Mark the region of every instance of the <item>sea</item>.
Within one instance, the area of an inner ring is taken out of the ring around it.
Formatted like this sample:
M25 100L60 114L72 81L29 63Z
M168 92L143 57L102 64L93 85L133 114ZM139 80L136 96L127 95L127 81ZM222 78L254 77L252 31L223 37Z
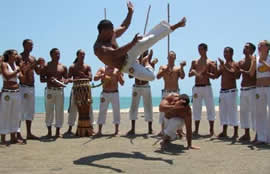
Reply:
M42 96L36 96L35 101L35 112L38 113L43 113L45 112L45 108L44 97ZM120 97L120 109L127 109L130 107L131 103L131 97ZM92 106L94 110L99 110L100 97L93 97L93 102ZM161 97L152 97L152 101L153 107L155 107L159 106L161 99ZM70 97L65 97L64 102L64 110L68 110L69 105L70 101ZM214 97L214 102L215 106L218 106L219 104L219 97ZM141 99L139 107L143 107L143 103L142 99ZM239 97L237 100L238 105L239 105L240 99ZM111 109L111 105L109 105L109 109Z

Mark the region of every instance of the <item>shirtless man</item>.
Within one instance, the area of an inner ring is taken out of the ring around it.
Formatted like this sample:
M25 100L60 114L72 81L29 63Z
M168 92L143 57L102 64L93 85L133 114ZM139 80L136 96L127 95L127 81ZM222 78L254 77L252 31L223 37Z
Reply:
M152 99L151 88L148 81L143 81L136 78L135 79L135 83L133 86L132 97L132 101L131 106L129 111L129 115L131 122L131 130L126 134L129 135L134 135L135 133L135 125L137 118L140 99L142 97L143 97L144 109L144 117L146 122L147 120L148 124L148 133L151 134L153 133L152 127L153 115ZM157 59L156 59L152 61L153 51L151 50L149 54L147 52L143 55L139 57L138 62L139 63L147 68L151 71L154 71L154 67L157 62ZM148 65L150 61L151 66L146 66L147 63ZM134 77L129 75L130 79Z
M116 40L118 38L126 31L131 21L132 16L133 12L133 5L128 1L128 16L119 28L115 29L111 21L107 20L103 20L98 24L98 28L99 34L96 41L94 45L94 50L95 54L104 64L120 69L121 71L129 74L140 80L151 81L155 79L154 73L150 71L141 65L136 62L137 58L156 43L168 35L177 28L184 27L186 22L186 18L183 18L181 21L174 25L170 26L167 22L163 21L155 27L147 34L143 38L136 34L133 40L127 44L121 47L118 47Z
M180 95L175 93L173 93L162 99L162 100L159 107L160 112L164 112L165 114L165 119L164 117L165 125L164 134L162 138L164 140L160 143L162 149L166 147L170 140L175 139L176 134L175 133L178 129L182 129L184 125L186 126L186 130L187 148L190 149L200 149L199 147L193 146L192 145L192 114L191 109L189 105L189 98L188 96L184 94Z
M180 91L178 83L179 79L184 79L185 77L184 66L186 66L186 62L184 61L183 60L180 64L180 67L175 66L175 63L176 55L174 51L170 51L168 57L168 64L166 65L161 66L157 75L157 79L159 79L163 78L164 82L164 88L162 91L162 98L166 97L167 96L172 93L180 94ZM161 131L158 135L162 135L164 131L164 114L165 113L161 112L160 113L159 123L161 124ZM180 134L179 134L180 136L182 135Z
M39 76L40 72L39 63L44 60L41 57L37 62L34 56L30 55L31 52L33 48L33 41L29 39L25 39L23 42L23 46L24 50L20 55L16 62L20 67L24 69L25 70L21 72L24 74L23 78L18 78L20 79L20 83L21 105L22 111L21 121L26 120L27 139L37 139L39 138L34 135L33 135L31 131L31 127L35 112L35 94L34 81L35 83L34 76L34 72L36 72ZM17 137L21 139L22 139L22 137L19 129L17 133Z
M195 121L195 128L194 135L199 135L199 127L201 118L202 110L202 102L204 101L206 106L207 112L207 117L209 122L210 130L210 135L213 136L214 134L215 109L214 104L214 100L213 93L211 85L210 80L215 78L216 63L210 60L207 56L208 47L205 43L201 43L198 47L198 51L200 55L200 58L196 60L192 61L192 64L189 73L189 77L195 76L195 85L192 90L193 103L192 107L193 111L193 118Z
M56 123L55 122L56 132L55 136L56 138L60 137L60 128L62 127L64 119L64 89L65 85L64 84L68 83L68 77L67 70L66 66L65 66L59 62L60 57L60 53L59 49L55 48L54 48L50 51L50 55L52 60L45 65L42 69L41 73L40 80L43 83L47 83L47 86L45 90L45 98L46 118L45 122L48 129L48 133L47 137L50 138L52 137L52 125L54 117L55 117Z
M256 113L256 75L251 76L247 73L244 73L250 69L251 64L253 57L253 53L255 52L256 48L254 44L250 43L246 43L244 47L243 52L245 56L242 60L239 61L239 65L242 76L241 88L240 99L240 120L241 128L245 129L245 134L238 140L245 141L250 141L250 131L251 127L254 131L255 130L255 126L256 122L255 123Z
M104 67L99 69L94 78L95 81L101 80L103 82L103 90L100 97L100 106L98 119L97 124L98 122L99 128L98 133L95 135L100 136L102 135L102 128L103 124L105 124L107 114L108 106L111 103L113 111L113 124L115 124L115 131L114 135L118 135L119 131L120 117L120 103L119 98L118 83L123 86L124 84L123 74L117 69L113 67L109 66Z
M221 83L220 100L219 109L221 125L223 125L223 131L217 136L220 138L227 137L227 129L228 125L233 126L234 126L234 134L232 138L237 139L238 135L238 131L239 121L237 111L237 102L236 104L238 90L237 92L236 80L240 78L241 72L240 74L240 69L238 63L233 60L233 50L231 47L227 47L225 48L224 49L224 56L226 60L226 64L222 59L218 59L220 63L219 69L217 70L216 75L217 79L220 75L221 77Z
M85 53L83 50L79 49L76 54L77 56L77 57L73 63L69 68L68 74L69 82L71 82L75 79L90 79L88 80L92 81L92 76L91 67L88 65L84 63ZM71 99L70 103L68 121L69 128L68 131L65 133L69 134L72 134L72 128L74 125L77 117L77 113L78 111L74 96L72 91L70 98ZM92 105L90 105L90 110L89 115L91 122L92 124L94 120L93 117L93 112Z

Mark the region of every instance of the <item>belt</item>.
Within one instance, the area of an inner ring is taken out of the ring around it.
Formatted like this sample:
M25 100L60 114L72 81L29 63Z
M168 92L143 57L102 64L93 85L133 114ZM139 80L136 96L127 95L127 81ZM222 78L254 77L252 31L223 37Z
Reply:
M14 93L19 92L19 89L13 89L15 90L9 89L2 89L2 92L9 92Z
M254 86L251 87L243 87L239 90L244 91L246 91L257 88Z
M103 90L102 93L118 93L118 90L110 91Z
M30 85L22 84L20 83L21 88L22 87L25 87L34 88L34 85Z
M211 84L195 84L195 87L204 87L211 86Z
M162 93L164 92L171 93L179 93L180 90L179 89L175 90L168 90L164 89L163 88Z
M46 87L46 89L55 90L62 90L64 88L62 87Z
M144 88L150 88L150 85L149 84L143 85L135 85L134 83L133 87Z
M238 89L231 89L225 90L227 89L221 89L220 93L230 93L238 91L236 90Z

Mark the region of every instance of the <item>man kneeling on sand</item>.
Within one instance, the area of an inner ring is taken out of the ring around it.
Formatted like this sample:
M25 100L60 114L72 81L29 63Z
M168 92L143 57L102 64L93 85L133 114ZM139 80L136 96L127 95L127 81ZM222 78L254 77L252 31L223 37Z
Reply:
M178 129L182 129L185 124L186 130L187 148L190 149L200 149L200 147L192 146L192 114L191 109L189 105L189 98L187 95L183 94L181 95L173 93L163 99L162 100L159 107L160 112L164 112L165 114L164 122L165 124L163 139L163 140L160 144L162 149L166 148L167 144L172 140L176 138L176 134L175 133Z

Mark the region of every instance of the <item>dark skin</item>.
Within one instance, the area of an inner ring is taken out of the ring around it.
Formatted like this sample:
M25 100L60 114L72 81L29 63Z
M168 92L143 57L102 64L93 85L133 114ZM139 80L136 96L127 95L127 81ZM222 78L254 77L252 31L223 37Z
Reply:
M238 63L233 61L233 52L232 52L228 49L225 48L224 51L224 56L226 60L226 64L222 59L218 59L220 63L220 67L217 72L216 77L218 78L220 75L221 77L221 89L224 90L235 89L236 87L236 80L240 78L241 72L240 74L240 69ZM218 136L219 138L226 137L227 137L227 129L228 125L223 125L223 130ZM234 134L232 138L236 139L238 136L238 126L235 126L234 129Z
M140 56L138 60L136 61L141 64L145 67L145 66L150 65L154 68L155 64L157 63L157 59L156 59L151 62L152 56L153 56L153 52L151 49L149 54ZM131 120L131 131L130 129L127 133L127 135L135 135L136 120ZM143 81L135 78L135 85L145 85L149 82L147 81ZM152 126L152 122L148 122L148 134L152 134L153 132ZM129 78L133 78L134 77L129 75ZM149 63L150 62L152 63Z
M8 81L4 81L3 86L4 89L9 89L14 90L19 89L19 86L17 82L9 81L10 79L15 77L18 76L22 76L22 74L20 69L18 66L14 65L14 63L19 56L17 52L15 51L14 51L9 55L8 62L2 62L1 67L1 71L4 78ZM20 144L25 144L25 141L24 143L23 139L16 137L16 132L12 132L10 135L11 138L10 143L13 144L19 143ZM1 144L6 145L8 145L7 141L6 143L5 135L1 135ZM8 63L11 68L12 68L13 72L10 72L8 68Z
M256 78L255 74L252 76L251 77L248 73L244 73L250 69L253 57L252 53L253 54L255 50L252 50L252 48L247 42L244 47L243 52L245 56L243 59L239 61L240 73L241 71L242 78L241 87L252 87L256 86ZM248 127L246 130L245 128L245 134L241 137L238 139L241 141L250 141L250 131Z
M96 81L100 80L104 82L103 86L103 90L108 91L113 91L118 90L118 83L123 86L124 84L123 73L122 73L117 69L116 68L107 66L106 68L100 68L96 74L94 78L95 82ZM99 129L96 135L98 136L102 136L102 129L103 125L101 123L99 126ZM115 132L114 134L115 136L119 134L119 124L115 124Z
M175 66L176 55L174 52L170 51L168 57L168 64L166 65L160 66L157 76L157 79L159 79L163 78L164 82L164 90L172 91L176 91L179 90L179 83L178 85L179 79L184 79L185 77L184 67L186 66L186 62L184 61L183 60L180 64L180 67ZM162 123L161 126L161 130L159 134L157 135L162 135L163 133L164 127L164 123ZM184 135L183 131L179 129L178 133L180 137Z
M217 66L216 62L210 60L207 56L207 48L206 50L203 46L199 46L198 49L198 51L201 57L199 59L192 61L192 64L189 73L189 77L191 77L195 76L195 86L198 85L210 85L210 79L215 79L215 73L217 70ZM199 135L199 129L200 121L198 120L196 121L195 122L195 128L194 135ZM209 131L211 136L215 135L214 134L214 121L209 121L210 131Z
M40 77L40 81L43 83L47 83L47 87L56 87L54 88L64 87L63 85L56 82L55 79L66 84L68 83L68 79L67 68L63 64L59 63L60 56L60 52L58 49L51 54L52 61L48 62L48 64L44 65L42 65L42 68ZM52 137L52 133L51 126L48 127L48 132L47 136L48 138ZM60 135L60 128L56 128L56 133L55 137L59 137Z
M25 69L22 72L23 76L20 77L20 84L30 86L34 86L34 72L35 72L39 75L41 70L39 66L38 66L42 60L40 57L38 61L36 61L35 57L31 56L30 54L33 48L33 43L30 39L29 41L26 41L23 45L24 51L19 55L21 55L16 61L17 65L18 65L23 69ZM33 140L39 139L39 138L32 134L31 129L32 121L30 120L26 120L27 139L35 139ZM20 133L18 131L17 136L17 137L22 139L22 137Z
M126 18L120 27L114 30L113 28L109 29L103 29L99 34L94 46L94 52L97 57L106 65L121 69L125 61L127 54L127 53L142 37L137 34L135 36L133 40L125 45L121 47L118 47L116 40L118 38L126 31L130 24L132 17L133 12L134 10L133 5L129 1L127 5L128 9L128 14ZM184 27L186 22L186 21L185 17L181 21L176 24L171 26L171 29L174 30L180 27Z
M77 58L77 62L73 64L69 67L68 76L68 82L73 82L73 80L78 79L90 79L88 80L92 81L92 76L91 67L88 65L84 63L85 53L83 50L80 50L78 53ZM67 132L65 133L69 134L72 134L72 126L69 126L69 128Z
M186 105L186 101L181 98L180 95L176 94L175 94L167 96L163 99L162 100L159 107L160 112L164 112L165 113L165 117L168 119L175 117L177 117L183 119L184 119L185 123L186 130L187 148L188 149L199 149L201 148L192 145L192 114L190 106L187 103ZM170 139L170 137L166 135L163 136L163 140L161 143L161 148L165 148Z

